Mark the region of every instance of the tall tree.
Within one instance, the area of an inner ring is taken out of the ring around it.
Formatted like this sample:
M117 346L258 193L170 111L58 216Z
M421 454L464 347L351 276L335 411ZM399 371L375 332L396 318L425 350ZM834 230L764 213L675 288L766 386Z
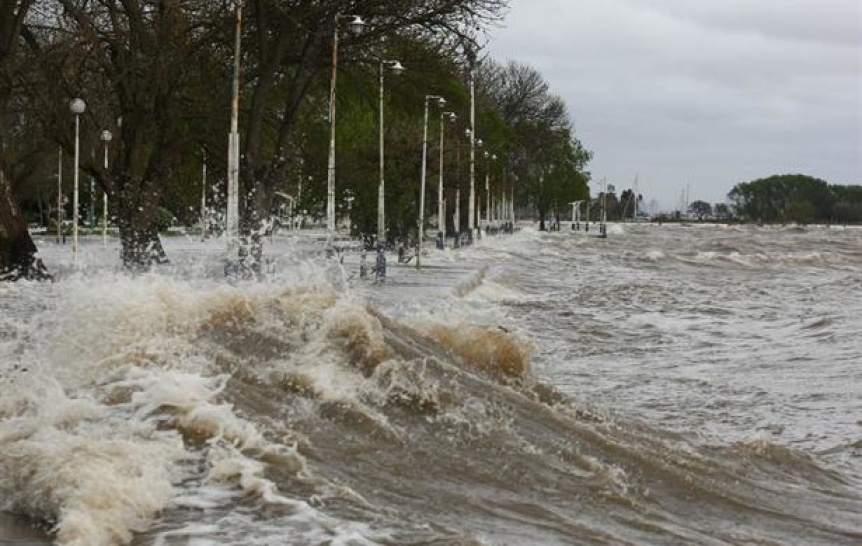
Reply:
M587 198L589 175L583 170L592 155L573 134L572 123L565 104L559 96L550 93L549 85L537 70L523 63L510 62L505 67L493 65L484 73L485 79L482 86L504 122L511 127L514 134L513 165L518 181L516 196L523 202L527 201L536 207L540 221L540 229L545 229L544 219L550 214L559 226L561 214L570 209L569 202Z
M354 98L343 88L351 72L376 74L377 61L398 54L398 46L420 53L415 43L424 42L423 49L435 51L439 58L452 53L454 46L480 26L499 19L509 0L371 0L359 3L343 0L285 2L281 0L254 0L250 5L249 25L245 42L250 43L249 56L255 68L244 93L243 185L249 198L244 215L253 224L272 207L275 192L285 179L297 179L297 169L313 170L318 181L326 180L326 164L308 162L302 136L319 131L321 118L328 115L329 86L333 75L333 41L339 36L336 123L341 121ZM357 14L368 22L361 35L348 35L345 20ZM376 97L376 78L371 77L372 86L364 90L366 96ZM337 182L336 189L340 197L349 186ZM346 206L347 199L339 198L337 202ZM339 153L335 159L339 166L342 158ZM408 70L415 74L417 65ZM426 87L419 94L430 92Z
M82 150L94 152L81 154L81 168L94 178L111 199L120 230L122 260L127 267L144 268L165 258L156 228L156 213L165 192L191 162L200 162L201 150L210 146L207 135L226 134L227 130L213 130L220 119L211 112L227 110L228 86L213 86L211 81L227 81L223 67L231 49L225 46L224 28L231 28L228 5L204 0L47 0L34 2L21 30L28 69L19 78L30 110L40 126L31 126L47 141L59 142L68 152L72 147L68 105L72 97L84 98L88 107L81 119ZM99 135L104 128L113 131L110 170L105 169L101 160ZM209 157L224 157L223 148ZM8 239L0 232L0 245Z
M20 43L24 21L33 3L32 0L19 0L0 3L0 280L35 279L43 279L48 277L47 271L38 256L37 249L28 231L26 222L13 192L9 163L6 154L7 147L6 136L9 129L10 115L9 109L15 92L21 64L20 59L16 58Z
M118 138L111 143L115 151L110 173L93 161L84 161L84 168L93 174L112 198L121 237L121 259L128 268L148 268L153 262L165 259L155 222L156 214L163 189L178 168L185 142L189 139L184 100L194 100L183 92L188 89L190 71L187 67L200 60L200 55L209 42L209 36L199 27L203 17L214 12L200 1L180 0L147 1L137 0L91 2L86 0L58 0L65 10L58 22L82 53L79 57L67 59L63 72L79 75L67 82L69 94L90 94L102 100L90 100L89 117L93 123L107 124L117 120Z
M701 200L697 200L692 202L689 208L692 213L694 214L698 221L703 221L704 218L711 215L713 211L712 205L705 201Z

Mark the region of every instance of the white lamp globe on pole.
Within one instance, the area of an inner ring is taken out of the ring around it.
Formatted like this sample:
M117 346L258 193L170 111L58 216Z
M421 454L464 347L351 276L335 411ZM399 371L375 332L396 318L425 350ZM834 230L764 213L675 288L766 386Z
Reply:
M366 24L364 20L358 15L353 15L348 25L349 29L352 34L357 35L361 34L364 30Z
M80 146L80 116L86 111L86 104L81 98L74 98L70 103L70 111L75 117L75 142L74 165L73 204L73 238L72 242L73 260L77 260L78 246L79 198L79 168Z
M103 245L107 245L107 230L108 208L108 198L107 191L103 191L103 214L102 225ZM101 139L104 143L104 168L106 172L109 168L108 153L108 148L112 138L112 133L108 130L104 130L101 134Z
M421 172L420 195L420 204L419 215L417 223L418 231L417 237L416 264L417 269L421 267L421 254L424 236L424 211L426 180L427 162L427 142L429 107L429 102L433 100L437 102L438 106L442 108L446 104L446 100L442 97L437 95L426 95L424 102L423 142Z
M439 172L438 195L438 229L445 247L446 225L444 203L443 167L444 165L444 147L445 121L452 123L457 119L457 115L453 112L450 111L446 112L441 112L440 117L439 154Z
M330 138L327 173L327 230L331 236L335 231L335 164L336 94L337 68L337 59L339 35L339 24L344 18L349 18L348 27L352 34L360 34L364 29L366 23L357 15L347 16L336 14L334 22L331 62L331 74L329 104Z
M379 79L379 174L378 201L377 240L379 245L385 242L385 182L384 167L385 163L384 148L384 73L387 68L396 75L401 74L405 69L398 60L385 60L380 62Z

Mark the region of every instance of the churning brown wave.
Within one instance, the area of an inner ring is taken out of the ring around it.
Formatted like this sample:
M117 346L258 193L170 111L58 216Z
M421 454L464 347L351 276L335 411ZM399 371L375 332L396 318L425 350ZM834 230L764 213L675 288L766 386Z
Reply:
M219 357L220 367L234 374L224 396L271 441L295 441L304 460L301 471L294 465L270 459L268 474L283 494L300 499L314 497L331 514L392 531L381 542L396 544L731 544L858 544L862 539L862 493L807 456L766 442L710 447L697 446L682 437L583 408L532 378L529 345L503 329L462 324L401 324L370 308L345 303L328 291L290 291L273 301L232 301L203 321L202 331ZM353 382L350 392L332 383ZM320 373L323 366L337 372Z
M105 365L131 365L145 369L173 369L178 360L209 363L197 372L208 377L228 377L217 401L233 409L235 422L177 396L157 402L146 410L159 417L160 429L178 431L191 458L210 449L216 437L264 468L261 472L222 470L243 494L230 505L211 510L254 510L256 521L282 520L297 508L272 499L288 498L307 503L340 521L362 522L374 535L372 541L387 544L852 544L862 542L862 492L806 455L764 442L710 447L696 446L689 439L585 408L535 379L530 369L530 344L501 328L461 324L403 323L324 288L296 288L279 292L218 292L189 303L178 294L164 296L151 336L173 342L125 344L118 338ZM153 520L150 530L136 535L132 544L151 544L159 533L198 519L198 511L168 507L141 514ZM136 386L128 381L103 389L105 405L126 403L136 397ZM109 530L117 544L129 540L129 529ZM59 487L44 507L64 504ZM199 456L199 464L213 466L218 458ZM63 518L59 511L39 517ZM136 515L135 528L145 528Z

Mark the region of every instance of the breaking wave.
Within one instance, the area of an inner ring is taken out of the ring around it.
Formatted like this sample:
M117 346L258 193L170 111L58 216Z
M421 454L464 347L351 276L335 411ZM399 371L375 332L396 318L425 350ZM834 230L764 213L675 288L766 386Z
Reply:
M1 345L5 361L0 386L0 509L45 525L46 538L62 545L185 544L194 541L223 544L723 544L758 543L853 544L862 541L862 494L854 477L831 468L814 456L764 438L729 442L664 430L638 417L595 407L539 377L534 370L537 343L526 330L423 314L394 313L349 289L336 290L327 282L281 282L223 284L214 280L102 274L68 278L48 287L27 285L5 290L49 292L33 298L42 304L19 308ZM464 305L502 301L518 311L550 310L503 283L489 282L484 268L459 285L453 296ZM631 343L626 334L601 322L581 332L599 345ZM812 334L832 328L832 317L814 316L791 327ZM642 284L616 291L623 302L647 301ZM687 258L695 262L729 260L727 255L704 253ZM647 261L664 260L673 250L641 253ZM729 311L716 307L709 320L723 320Z

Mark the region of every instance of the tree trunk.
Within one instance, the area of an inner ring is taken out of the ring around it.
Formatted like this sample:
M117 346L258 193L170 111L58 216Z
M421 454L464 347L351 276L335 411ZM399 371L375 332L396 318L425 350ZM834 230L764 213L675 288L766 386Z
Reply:
M169 262L158 234L155 219L158 208L158 188L156 184L135 180L126 175L117 176L115 187L119 196L116 207L121 245L120 258L127 269L134 271L147 271L155 264L163 264Z
M21 279L38 280L51 279L43 263L39 258L37 249L28 231L26 223L18 205L12 195L11 184L4 170L0 167L0 281L13 281Z
M0 281L24 279L42 280L50 278L45 267L39 258L37 249L28 231L25 219L13 194L12 185L4 158L0 158ZM11 81L14 79L7 63L12 56L20 33L23 21L33 0L23 0L19 2L5 2L0 9L0 131L6 131L6 126L3 122L12 94ZM0 154L5 151L3 134L0 134Z
M142 231L121 225L120 229L121 241L121 259L126 268L133 271L147 271L155 264L163 264L169 262L156 229L149 229Z

